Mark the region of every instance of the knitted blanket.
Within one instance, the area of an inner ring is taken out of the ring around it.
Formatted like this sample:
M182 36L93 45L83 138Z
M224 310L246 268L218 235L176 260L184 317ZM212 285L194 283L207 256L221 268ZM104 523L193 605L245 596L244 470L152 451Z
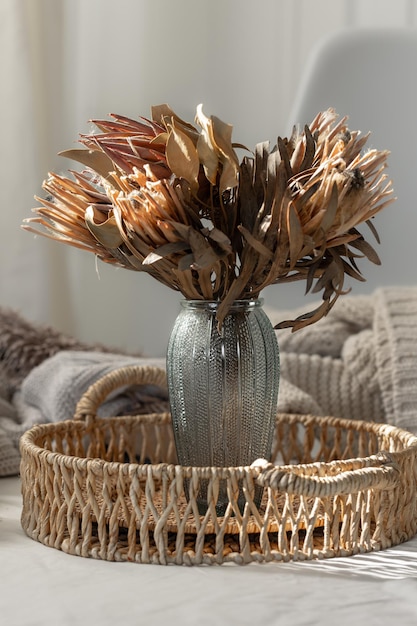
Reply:
M340 298L329 315L314 325L297 332L277 331L281 354L281 375L278 410L285 412L330 415L370 421L388 422L417 434L417 287L381 288L369 296L345 296ZM14 344L2 351L2 320L0 314L0 476L19 473L18 443L21 434L35 423L72 418L77 401L89 385L109 371L129 364L164 365L164 360L154 360L108 352L93 346L83 346L56 335L54 346L37 358L37 364L28 365L28 347L20 335L21 352ZM101 409L101 416L144 412L168 406L166 391L155 388L120 389ZM20 358L19 372L14 372L7 357L11 351ZM284 311L267 311L274 324L287 317ZM31 345L37 330L32 328ZM293 318L297 311L292 311L287 314Z
M164 368L165 359L149 359L113 353L105 353L93 351L72 351L63 350L46 359L32 370L9 402L3 399L0 409L0 476L18 474L20 464L19 441L22 434L37 423L47 423L71 419L74 415L77 402L90 385L114 369L131 365L149 365ZM169 411L169 407L167 391L151 385L123 387L109 396L97 412L101 417Z
M342 296L327 317L299 332L279 331L282 376L293 389L292 396L288 395L287 386L283 387L279 405L279 409L291 412L309 413L389 423L417 434L417 288L411 287L380 288L370 296ZM271 312L270 317L274 324L282 319L282 313Z

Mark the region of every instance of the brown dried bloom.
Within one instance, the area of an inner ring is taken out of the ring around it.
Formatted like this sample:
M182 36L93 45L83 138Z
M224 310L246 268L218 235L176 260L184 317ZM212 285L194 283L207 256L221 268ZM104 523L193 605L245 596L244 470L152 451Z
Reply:
M297 329L316 321L328 312L343 289L345 274L363 280L356 263L358 257L364 256L374 263L380 263L377 254L356 227L365 221L377 237L371 218L392 200L392 187L384 173L388 153L375 150L363 151L367 137L348 130L345 117L339 121L334 110L323 111L302 132L295 128L290 139L279 139L271 151L267 142L258 144L253 153L239 161L235 149L244 147L232 143L232 127L213 116L207 119L199 105L195 119L200 129L180 119L166 104L152 108L152 121L141 118L138 122L116 115L109 121L94 121L101 133L80 136L85 149L68 151L63 154L84 164L88 169L80 173L72 172L73 179L51 174L43 186L51 199L39 200L42 206L35 209L36 217L25 220L24 228L93 252L102 260L131 269L148 272L168 287L181 291L185 298L221 301L217 318L221 324L234 299L256 298L267 285L303 279L306 283L306 291L323 292L323 304L315 311L279 325Z

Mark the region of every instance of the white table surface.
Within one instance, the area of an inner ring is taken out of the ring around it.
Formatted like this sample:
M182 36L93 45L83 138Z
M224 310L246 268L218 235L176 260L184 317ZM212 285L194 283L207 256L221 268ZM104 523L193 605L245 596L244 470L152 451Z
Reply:
M417 538L399 546L377 553L319 561L280 563L191 567L114 563L71 556L27 538L20 525L21 499L19 478L0 478L0 626L18 626L139 625L156 626L165 625L220 626L225 625L348 626L415 626L417 622Z

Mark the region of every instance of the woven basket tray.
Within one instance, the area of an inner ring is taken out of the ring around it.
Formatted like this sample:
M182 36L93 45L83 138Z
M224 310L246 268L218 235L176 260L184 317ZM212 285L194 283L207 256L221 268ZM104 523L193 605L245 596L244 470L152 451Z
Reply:
M31 538L70 554L113 561L186 565L301 560L349 555L390 547L411 538L417 531L416 491L417 479L417 437L389 425L333 418L281 414L277 416L273 463L248 467L206 468L181 467L177 464L170 418L168 413L108 418L97 418L97 409L111 392L123 385L146 384L165 385L165 372L156 368L127 367L108 374L92 386L79 401L74 420L35 426L21 438L21 470L23 501L22 526ZM216 497L220 481L226 481L230 504L222 518L216 515ZM198 514L196 495L203 480L208 489L208 509L205 515ZM264 486L262 505L258 511L253 501L254 485ZM243 492L245 505L238 507L237 496Z

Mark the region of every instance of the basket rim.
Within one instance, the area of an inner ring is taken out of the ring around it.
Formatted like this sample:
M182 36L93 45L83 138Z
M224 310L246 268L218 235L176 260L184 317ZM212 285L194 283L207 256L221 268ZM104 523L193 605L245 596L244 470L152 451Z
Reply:
M47 449L35 442L37 438L49 432L53 435L60 430L64 430L68 428L81 431L86 428L86 421L69 419L58 422L36 424L26 431L20 438L20 449L30 453L34 456L44 456L52 463L59 459L67 466L77 465L84 467L105 465L115 468L127 467L132 471L134 467L137 472L146 474L150 468L157 468L157 473L175 474L180 469L185 477L191 477L192 472L202 478L208 478L214 470L218 474L220 479L227 478L233 472L239 479L248 474L257 479L264 466L257 460L252 465L223 467L211 466L204 466L186 467L176 463L163 462L156 464L119 461L109 461L100 457L81 457ZM286 471L323 467L330 467L344 464L348 470L350 464L378 460L382 462L387 462L383 455L389 455L389 462L405 454L417 453L417 436L406 430L387 423L377 422L368 422L338 417L303 414L277 413L276 424L293 422L308 425L312 424L343 428L355 431L370 432L398 438L405 447L400 451L386 453L383 449L376 454L363 457L353 457L348 459L327 461L315 461L308 463L286 464L273 465L275 469ZM129 422L137 424L146 423L161 425L170 423L170 414L167 412L136 415L102 417L94 416L91 423L96 427L102 425L112 424L119 425L123 422Z

